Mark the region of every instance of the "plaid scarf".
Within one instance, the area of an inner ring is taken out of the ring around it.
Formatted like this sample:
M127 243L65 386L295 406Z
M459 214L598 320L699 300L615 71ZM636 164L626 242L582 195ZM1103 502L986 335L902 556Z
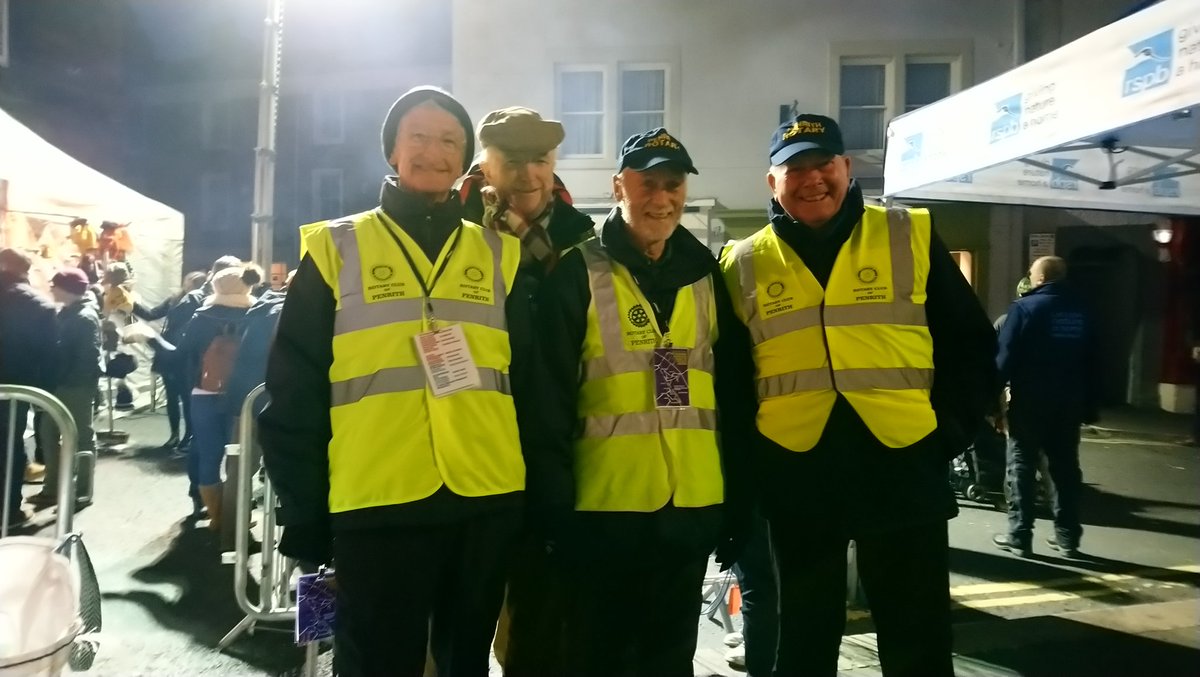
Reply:
M540 263L547 272L558 262L559 254L548 232L555 202L559 200L570 205L572 200L561 180L555 175L552 197L546 209L531 222L510 210L501 210L495 190L488 186L479 167L473 166L459 184L459 195L464 204L473 199L481 199L483 206L482 226L517 236L521 241L521 266L536 262Z

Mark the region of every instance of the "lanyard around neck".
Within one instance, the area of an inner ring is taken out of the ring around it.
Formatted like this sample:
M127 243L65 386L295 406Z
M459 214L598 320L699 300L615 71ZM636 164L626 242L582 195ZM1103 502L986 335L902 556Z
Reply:
M393 230L390 224L384 221L385 230L398 246L415 277L423 293L426 307L431 322L433 322L433 308L431 302L431 291L444 272L452 255L456 249L463 230L461 223L455 228L453 239L448 250L443 258L441 266L436 270L428 282L424 279L411 254L401 239Z

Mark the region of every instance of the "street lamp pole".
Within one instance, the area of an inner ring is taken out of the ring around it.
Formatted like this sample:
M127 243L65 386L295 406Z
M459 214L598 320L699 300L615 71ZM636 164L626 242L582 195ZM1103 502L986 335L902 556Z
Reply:
M262 76L260 83L258 127L256 154L254 205L251 227L252 232L251 259L269 272L273 262L274 182L276 155L276 132L279 91L279 81L282 46L284 0L267 0L268 12L264 28L264 46Z

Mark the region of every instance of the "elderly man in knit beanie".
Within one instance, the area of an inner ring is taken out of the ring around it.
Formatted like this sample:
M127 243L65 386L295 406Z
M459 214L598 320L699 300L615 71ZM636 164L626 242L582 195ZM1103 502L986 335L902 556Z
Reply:
M531 442L533 345L530 292L519 287L520 240L467 221L454 185L475 152L471 122L463 106L448 93L435 87L418 87L402 95L388 111L382 130L383 155L395 173L385 178L378 208L303 228L304 254L284 303L265 376L270 403L258 419L265 465L281 500L282 553L313 563L337 562L336 670L343 675L422 675L428 640L439 674L487 676L489 649L504 592L507 565L523 519L526 459L540 448ZM530 469L547 465L530 460Z

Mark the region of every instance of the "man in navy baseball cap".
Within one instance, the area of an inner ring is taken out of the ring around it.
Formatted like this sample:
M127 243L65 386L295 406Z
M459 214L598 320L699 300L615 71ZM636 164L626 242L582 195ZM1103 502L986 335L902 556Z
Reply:
M672 163L687 173L699 174L685 147L663 128L659 127L640 134L633 135L624 143L620 154L617 170L631 169L639 172L664 163Z
M772 136L770 147L770 161L773 166L784 165L794 156L805 151L819 149L833 155L843 155L845 151L841 132L837 122L828 117L814 114L802 114L780 125Z

